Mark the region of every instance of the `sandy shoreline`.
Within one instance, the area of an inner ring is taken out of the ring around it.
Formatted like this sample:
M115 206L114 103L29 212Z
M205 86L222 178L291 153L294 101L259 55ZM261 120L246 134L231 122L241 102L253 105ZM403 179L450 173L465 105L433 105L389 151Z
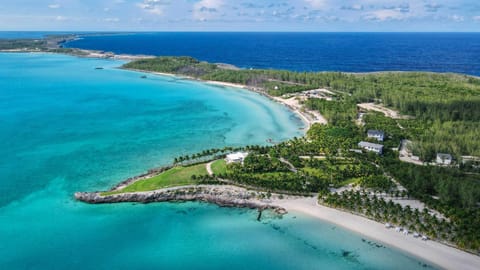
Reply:
M271 199L259 199L255 193L266 193L230 185L193 185L167 188L151 191L115 194L101 197L99 192L81 192L75 193L75 199L89 203L106 203L139 202L144 203L174 201L202 201L228 207L243 207L255 209L271 209L281 214L286 212L295 213L301 213L323 221L331 223L364 236L367 238L394 248L428 263L436 268L445 269L456 269L469 270L479 269L480 263L480 257L440 243L432 240L424 241L409 234L407 236L392 229L385 228L384 224L353 214L317 204L316 196L310 197L302 197L286 195L272 194ZM187 192L177 192L182 190Z
M292 198L285 200L276 200L272 203L290 211L294 211L303 213L313 217L319 219L332 223L370 238L396 248L423 260L425 260L437 267L445 269L458 269L469 270L480 269L480 257L440 243L432 240L427 241L423 241L410 235L406 236L392 229L386 229L384 225L375 221L359 216L317 204L316 198Z

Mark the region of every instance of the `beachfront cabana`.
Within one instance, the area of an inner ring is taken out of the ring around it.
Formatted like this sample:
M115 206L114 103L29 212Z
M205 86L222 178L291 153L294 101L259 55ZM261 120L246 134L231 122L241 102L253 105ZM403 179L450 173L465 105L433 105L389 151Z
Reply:
M227 163L243 163L244 159L248 156L248 153L246 152L234 152L236 153L227 154L226 159L225 159Z

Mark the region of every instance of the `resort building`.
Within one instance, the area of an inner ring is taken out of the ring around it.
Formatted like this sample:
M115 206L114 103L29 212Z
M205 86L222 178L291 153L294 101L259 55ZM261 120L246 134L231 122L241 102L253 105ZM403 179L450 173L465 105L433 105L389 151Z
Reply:
M442 153L437 153L436 158L436 163L440 165L451 165L451 164L453 160L452 156L450 154Z
M374 138L378 141L384 141L384 139L385 135L383 131L377 130L368 130L367 135L368 138Z
M244 159L248 156L249 153L245 152L234 152L236 153L227 154L226 159L225 159L227 163L243 163Z
M372 143L363 141L362 141L357 145L360 147L366 150L367 151L374 152L378 154L382 154L383 152L383 145L379 144Z

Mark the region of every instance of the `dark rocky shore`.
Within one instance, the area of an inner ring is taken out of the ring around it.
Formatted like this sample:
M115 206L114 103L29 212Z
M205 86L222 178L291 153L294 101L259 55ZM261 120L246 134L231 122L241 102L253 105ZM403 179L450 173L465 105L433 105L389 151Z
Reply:
M150 203L154 202L197 201L213 203L223 207L237 207L264 210L269 209L279 214L284 214L287 212L284 208L276 206L266 202L256 199L257 193L233 186L215 186L203 185L201 186L193 186L169 188L159 190L144 192L124 193L109 195L102 195L101 192L79 192L75 193L75 199L84 202L94 204L110 203L129 202Z

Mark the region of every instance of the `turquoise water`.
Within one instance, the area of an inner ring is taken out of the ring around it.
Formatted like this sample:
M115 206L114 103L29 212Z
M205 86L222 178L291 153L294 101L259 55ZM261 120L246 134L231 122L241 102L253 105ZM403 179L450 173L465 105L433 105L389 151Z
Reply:
M252 210L229 209L201 203L88 205L74 201L71 194L76 191L104 190L122 179L143 172L149 168L168 164L176 155L196 152L205 148L263 143L269 138L280 140L301 135L302 122L283 107L253 93L174 78L149 75L147 79L141 79L139 73L116 69L122 62L96 59L82 59L59 55L35 54L0 54L0 269L221 269L227 267L231 269L406 269L424 268L423 263L405 254L370 242L355 234L298 214L290 214L281 219L267 217L261 222L256 222L256 212Z

